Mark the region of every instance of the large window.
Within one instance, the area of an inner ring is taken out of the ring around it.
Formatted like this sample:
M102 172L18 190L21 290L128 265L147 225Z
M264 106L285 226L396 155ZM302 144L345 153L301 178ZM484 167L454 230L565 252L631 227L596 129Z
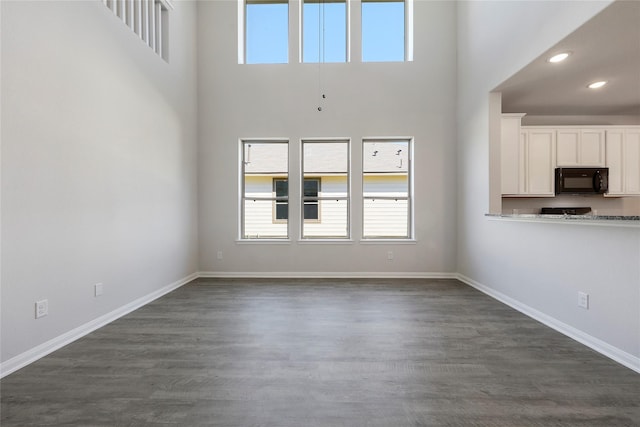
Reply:
M245 64L284 63L288 63L288 0L246 0L244 13L245 41Z
M241 239L288 239L288 202L289 198L288 187L288 143L284 141L255 141L242 141L241 176Z
M411 215L412 210L411 159L411 140L364 140L363 145L363 238L412 238Z
M326 141L302 141L302 171L304 192L301 209L304 220L302 224L302 238L322 238L335 239L349 238L349 142L345 140L338 140Z
M404 0L362 0L362 62L371 62L405 61L405 48L406 34L405 27L406 5Z
M347 2L343 0L303 0L303 37L302 42L303 62L347 62Z

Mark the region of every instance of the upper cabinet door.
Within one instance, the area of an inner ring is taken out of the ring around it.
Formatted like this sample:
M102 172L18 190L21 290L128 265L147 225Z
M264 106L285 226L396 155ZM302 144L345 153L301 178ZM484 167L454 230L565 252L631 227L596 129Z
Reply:
M528 131L527 152L527 160L526 164L527 168L526 179L528 194L532 196L554 196L554 170L556 147L556 133L554 130L542 129L532 129Z
M605 196L640 196L640 127L638 127L606 130L606 164L609 169L609 191Z
M580 166L594 167L605 166L605 131L601 129L581 129L580 150L579 149L580 158Z
M624 154L623 156L624 134L624 129L606 130L606 164L609 169L609 190L607 195L612 196L619 196L624 195L623 176Z
M640 129L625 129L624 154L624 180L625 194L630 195L640 195Z
M557 166L562 167L580 166L580 157L579 153L580 141L580 129L562 129L557 131Z
M605 166L605 131L602 129L557 129L557 167L592 167Z
M521 122L523 114L503 114L501 121L501 182L502 194L507 194L514 195L520 193L519 186L521 170L521 157L523 156L522 145L520 140Z

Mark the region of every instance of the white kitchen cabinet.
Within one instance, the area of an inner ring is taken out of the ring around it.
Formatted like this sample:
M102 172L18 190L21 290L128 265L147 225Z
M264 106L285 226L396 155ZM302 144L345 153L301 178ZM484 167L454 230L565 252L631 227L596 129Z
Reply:
M526 155L524 161L525 169L523 190L525 195L539 197L543 196L548 197L555 197L554 184L554 172L556 161L556 132L551 129L524 129L521 133Z
M521 126L521 120L524 114L503 114L501 118L501 184L502 194L520 194L519 188L520 174L522 168L520 159L522 150L520 138Z
M518 125L519 133L517 144L513 144L513 132L516 127L512 123L508 124L503 129L503 142L505 136L509 136L509 146L505 148L503 143L502 160L503 169L508 173L502 173L502 192L504 197L554 197L554 176L556 145L556 130L548 129L525 128Z
M557 151L556 155L558 167L592 167L605 166L605 130L598 128L588 128L576 129L566 128L557 129L556 143Z
M640 196L640 127L624 128L611 129L606 131L606 165L609 169L609 191L606 196Z

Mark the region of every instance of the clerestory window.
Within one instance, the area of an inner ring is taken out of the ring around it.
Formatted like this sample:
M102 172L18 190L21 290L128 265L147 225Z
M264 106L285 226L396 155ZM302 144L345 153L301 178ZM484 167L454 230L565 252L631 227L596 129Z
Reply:
M265 64L288 63L289 13L288 0L244 0L244 62L248 64Z

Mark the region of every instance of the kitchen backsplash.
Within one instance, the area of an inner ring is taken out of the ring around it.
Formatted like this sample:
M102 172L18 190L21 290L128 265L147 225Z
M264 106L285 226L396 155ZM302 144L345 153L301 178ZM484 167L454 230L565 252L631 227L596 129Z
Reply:
M640 215L640 197L623 197L619 198L607 197L600 195L581 196L577 195L565 195L556 197L542 198L502 198L502 214L510 214L514 213L514 209L521 214L535 214L539 213L542 207L590 207L597 212L598 215L604 215L627 216Z

